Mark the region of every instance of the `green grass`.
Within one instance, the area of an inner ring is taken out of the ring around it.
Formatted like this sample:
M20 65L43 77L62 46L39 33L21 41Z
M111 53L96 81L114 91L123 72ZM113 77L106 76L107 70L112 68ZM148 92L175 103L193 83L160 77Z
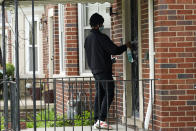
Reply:
M64 119L63 120L63 115L58 115L57 113L56 118L56 124L55 121L55 114L54 110L51 109L51 110L42 111L37 114L36 119L37 123L36 121L36 127L52 127L57 126L55 127L72 126L83 126L81 125L86 126L91 125L91 122L93 125L94 121L92 119L92 121L90 120L91 116L91 113L87 111L85 111L80 115L75 116L74 119L75 120L68 120L66 115ZM34 122L33 124L33 120L31 117L30 121L32 121L32 122L27 122L26 125L27 123L27 128L33 128L33 126ZM94 116L92 112L92 117Z

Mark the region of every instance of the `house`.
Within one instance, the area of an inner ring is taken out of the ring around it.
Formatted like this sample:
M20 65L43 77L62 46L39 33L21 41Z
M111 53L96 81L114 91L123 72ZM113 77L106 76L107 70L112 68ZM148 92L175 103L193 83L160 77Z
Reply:
M37 21L35 32L37 32L37 41L40 46L36 46L37 54L36 74L44 77L59 78L70 76L88 76L92 76L86 66L85 55L83 51L83 41L90 28L88 22L88 20L93 11L97 11L105 17L105 31L118 46L126 41L132 41L135 46L133 50L135 63L129 63L125 54L117 56L117 61L114 65L114 72L116 76L121 76L121 79L151 79L150 84L143 87L142 82L135 83L134 85L125 87L130 94L127 99L129 118L132 119L132 100L137 98L137 108L139 116L137 122L140 127L144 122L144 128L148 129L153 127L155 130L166 131L194 131L196 126L196 69L195 26L196 21L195 0L134 0L130 1L124 0L114 0L114 3L94 4L68 4L48 5L40 8L39 12L35 13L40 16L34 19ZM20 53L24 59L20 59L21 66L20 67L21 76L26 73L31 73L32 69L31 56L31 46L28 42L30 30L24 33L22 31L24 40L20 39L20 43L24 43L28 50L25 54L24 44L20 44ZM124 107L125 99L119 99L122 104L118 106ZM113 15L108 14L109 7L112 7ZM122 109L120 113L122 120L125 113ZM133 86L137 93L131 91ZM28 26L21 30L23 31L28 29ZM24 19L22 25L26 25ZM28 60L24 63L26 57Z

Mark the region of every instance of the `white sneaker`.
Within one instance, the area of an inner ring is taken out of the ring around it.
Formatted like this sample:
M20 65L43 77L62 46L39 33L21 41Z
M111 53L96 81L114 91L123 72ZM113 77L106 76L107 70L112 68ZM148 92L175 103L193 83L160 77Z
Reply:
M98 120L94 125L94 128L97 129L107 129L112 130L113 128L104 121L102 121Z

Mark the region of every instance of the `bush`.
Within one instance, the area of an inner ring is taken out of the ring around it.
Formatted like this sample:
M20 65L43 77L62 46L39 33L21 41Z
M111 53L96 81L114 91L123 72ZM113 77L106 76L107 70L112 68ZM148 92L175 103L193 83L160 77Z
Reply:
M7 63L6 66L6 71L7 77L9 77L13 78L14 77L14 73L15 69L14 65L10 63Z
M78 115L74 117L74 120L71 120L67 119L67 118L66 114L64 120L62 115L60 115L56 114L57 119L56 122L56 127L69 126L83 126L81 125L86 126L91 125L92 122L93 125L94 121L93 120L91 121L91 113L87 111L85 111L80 115ZM37 122L36 123L37 124L36 127L45 127L45 123L46 125L46 127L54 127L55 125L55 113L53 109L50 110L42 111L37 114L36 119ZM27 122L27 128L33 128L33 124L35 123L32 122ZM32 117L30 120L31 121L33 121ZM92 115L93 117L93 112Z
M14 65L10 63L7 63L6 66L6 74L9 79L9 77L13 78L14 77L14 73L15 69ZM4 71L0 72L0 79L3 79L3 72Z

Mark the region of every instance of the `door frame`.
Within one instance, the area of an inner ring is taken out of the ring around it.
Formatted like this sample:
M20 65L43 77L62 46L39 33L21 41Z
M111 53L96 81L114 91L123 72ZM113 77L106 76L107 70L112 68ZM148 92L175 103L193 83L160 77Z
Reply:
M130 7L131 5L130 1L124 0L122 0L122 10L123 32L123 38L124 43L128 41L131 41L131 13ZM142 52L141 35L141 8L140 6L141 0L137 0L138 8L138 57L139 79L142 79ZM126 85L126 87L125 87L127 92L126 97L127 97L125 101L125 91L124 94L124 108L126 105L125 103L127 99L127 114L129 124L133 124L133 118L131 114L132 114L132 96L129 94L132 94L132 85ZM144 118L143 113L144 109L143 108L143 95L142 97L143 92L142 81L140 81L139 84L139 115L140 113L139 118L138 117L136 123L138 127L142 127L143 119ZM131 80L132 76L131 69L132 69L132 65L128 62L127 54L125 53L124 52L124 56L123 65L124 65L123 69L124 79L129 80ZM127 115L125 109L123 112L124 112L123 116ZM122 118L125 119L125 118L126 117Z

